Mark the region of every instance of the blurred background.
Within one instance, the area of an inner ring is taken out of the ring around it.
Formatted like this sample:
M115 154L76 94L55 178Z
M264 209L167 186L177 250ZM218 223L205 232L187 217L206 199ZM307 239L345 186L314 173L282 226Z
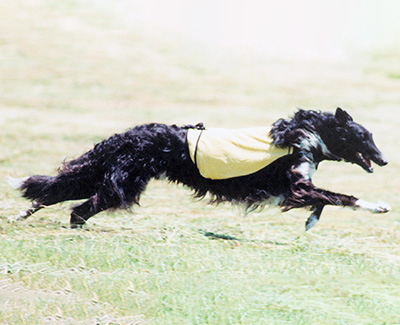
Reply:
M166 2L154 0L148 1L114 1L113 5L130 25L143 26L153 32L165 30L205 46L237 52L250 52L267 57L275 57L297 59L346 59L349 55L383 47L389 48L396 44L400 31L400 5L398 1L358 0L327 2L315 0L296 1L286 0L280 2L253 0L245 1L239 0L193 1L175 0Z

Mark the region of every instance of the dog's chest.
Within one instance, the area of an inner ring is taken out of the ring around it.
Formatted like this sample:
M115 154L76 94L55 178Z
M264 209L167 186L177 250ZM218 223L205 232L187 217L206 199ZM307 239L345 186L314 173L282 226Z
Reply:
M301 163L295 168L295 170L296 172L301 174L303 178L304 178L311 181L312 177L316 171L316 165L314 162L306 161Z

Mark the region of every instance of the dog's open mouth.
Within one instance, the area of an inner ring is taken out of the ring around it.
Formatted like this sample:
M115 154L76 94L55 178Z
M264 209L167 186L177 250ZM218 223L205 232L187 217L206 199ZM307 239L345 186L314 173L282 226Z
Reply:
M363 155L363 154L359 152L358 151L356 155L358 160L358 162L357 163L368 172L371 173L374 171L372 167L371 160Z

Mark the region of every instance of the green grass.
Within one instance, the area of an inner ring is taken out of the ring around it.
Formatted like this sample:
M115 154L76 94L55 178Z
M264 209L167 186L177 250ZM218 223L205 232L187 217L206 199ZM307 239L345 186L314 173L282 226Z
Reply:
M380 53L355 57L343 62L297 62L213 53L164 34L149 34L139 28L123 24L112 10L82 1L18 1L4 1L0 6L0 85L0 241L0 322L10 324L75 323L94 324L389 324L400 323L400 246L399 183L396 177L400 170L398 147L400 117L397 110L400 97L398 77L400 52ZM151 182L139 206L132 210L102 213L90 220L83 230L69 230L69 203L46 208L22 223L9 223L7 218L26 208L28 203L6 184L7 176L20 177L32 174L54 174L62 160L78 156L99 140L136 124L154 121L177 124L202 122L210 126L242 127L268 125L280 117L288 116L298 107L334 110L338 105L348 109L355 119L373 131L376 142L391 163L370 176L356 166L329 162L322 163L314 181L320 187L355 195L371 201L384 200L392 205L393 211L383 216L327 206L322 219L309 234L303 231L308 212L299 210L283 214L276 208L243 216L240 209L228 205L212 206L192 200L187 189L160 181Z

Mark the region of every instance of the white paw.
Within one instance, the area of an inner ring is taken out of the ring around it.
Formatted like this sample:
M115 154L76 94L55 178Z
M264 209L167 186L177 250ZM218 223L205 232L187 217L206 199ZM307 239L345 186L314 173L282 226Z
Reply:
M12 223L24 220L28 218L30 216L29 211L29 210L25 211L21 211L18 215L8 217L8 221Z
M307 231L313 227L319 220L317 216L313 214L307 219L305 226L306 230Z
M390 205L386 203L381 201L377 203L373 203L362 200L358 200L356 203L356 207L357 207L371 211L373 213L385 213L390 211L391 209Z
M21 215L17 215L15 216L10 216L7 218L10 223L13 223L21 220L23 219L19 216Z
M379 201L376 208L375 213L385 213L391 211L391 206L388 204L384 202L380 201Z

